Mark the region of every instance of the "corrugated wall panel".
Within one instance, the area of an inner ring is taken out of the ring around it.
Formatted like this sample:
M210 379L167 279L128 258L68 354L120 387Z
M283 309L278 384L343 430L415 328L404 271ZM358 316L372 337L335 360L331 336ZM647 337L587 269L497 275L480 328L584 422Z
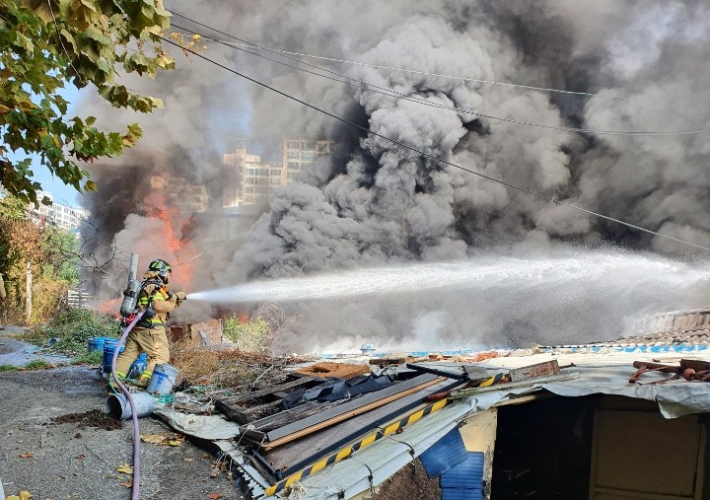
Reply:
M481 488L476 489L442 489L442 500L484 500Z
M466 460L469 454L466 450L459 430L455 428L444 436L436 443L423 453L420 458L429 477L433 478L437 477Z
M465 460L442 474L440 479L442 488L471 489L481 489L482 487L484 464L484 454L481 452L469 452Z

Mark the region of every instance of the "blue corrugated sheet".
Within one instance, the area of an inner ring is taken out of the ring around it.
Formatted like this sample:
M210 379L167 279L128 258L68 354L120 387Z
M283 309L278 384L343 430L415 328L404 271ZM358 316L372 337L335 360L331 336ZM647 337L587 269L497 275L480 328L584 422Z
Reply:
M466 460L469 454L466 450L459 430L455 428L444 436L430 448L422 454L420 458L429 477L433 478L437 477Z
M484 464L484 454L480 452L468 452L465 460L441 475L440 482L442 488L471 489L476 489L480 490L482 487L482 483Z
M477 489L443 489L441 497L442 500L484 500L481 487Z

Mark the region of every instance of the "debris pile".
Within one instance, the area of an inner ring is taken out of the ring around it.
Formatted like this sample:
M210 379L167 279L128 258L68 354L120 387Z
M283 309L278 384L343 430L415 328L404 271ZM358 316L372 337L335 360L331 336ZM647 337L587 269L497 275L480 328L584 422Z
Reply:
M268 355L231 348L214 348L200 347L194 348L178 342L175 347L172 357L172 363L179 368L181 373L180 384L182 388L201 386L207 386L216 390L227 388L242 392L248 390L258 382L264 385L271 383L277 383L286 377L285 368L305 362L310 359L296 356L286 357L273 357Z
M218 412L235 426L230 439L220 441L223 448L230 449L242 458L241 470L255 471L253 475L246 474L244 484L252 497L270 496L319 471L327 465L341 461L375 442L402 432L406 427L441 410L455 401L462 390L484 390L489 386L507 383L519 384L529 378L554 377L561 372L555 360L522 369L491 372L468 361L495 358L497 354L488 353L457 357L447 356L448 361L438 361L442 356L390 356L371 363L365 360L349 363L320 362L303 366L290 366L293 359L280 359L234 350L219 351L202 349L182 352L174 357L190 383L218 383L224 388L205 394ZM262 481L250 481L248 477L259 477ZM161 414L167 420L172 419L166 414Z
M649 372L656 372L674 374L669 378L664 378L655 380L646 384L647 385L655 384L656 385L665 383L683 378L687 381L693 381L710 382L710 362L701 360L681 359L678 365L664 364L654 362L642 361L634 361L633 366L638 369L629 380L629 384L640 384L639 380L644 373Z

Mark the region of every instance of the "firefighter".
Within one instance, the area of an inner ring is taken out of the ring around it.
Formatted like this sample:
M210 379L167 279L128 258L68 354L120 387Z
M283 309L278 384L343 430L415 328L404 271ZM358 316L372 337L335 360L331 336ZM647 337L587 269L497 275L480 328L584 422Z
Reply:
M173 293L169 292L167 287L172 270L170 265L162 259L158 259L151 262L147 271L144 275L141 289L138 299L138 310L147 310L143 317L136 325L127 337L124 351L119 356L116 363L116 375L120 378L125 379L130 366L144 351L147 355L147 365L137 384L140 387L146 388L153 373L154 367L158 364L164 364L170 361L169 345L166 330L166 324L173 309L180 306L187 296L182 292Z

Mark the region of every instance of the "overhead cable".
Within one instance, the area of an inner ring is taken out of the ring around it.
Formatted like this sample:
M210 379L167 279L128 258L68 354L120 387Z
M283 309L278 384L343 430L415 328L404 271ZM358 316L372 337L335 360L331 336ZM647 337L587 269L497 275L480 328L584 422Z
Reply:
M460 81L490 85L516 88L547 93L556 93L588 97L600 96L599 94L588 92L567 90L526 85L467 77L456 76L424 71L407 69L375 64L328 57L296 52L287 51L279 49L272 49L284 54L328 61L387 70L419 75L458 80ZM608 96L609 99L622 99L617 96ZM245 42L240 45L250 45Z
M536 197L546 201L567 207L601 219L616 223L638 231L643 232L704 250L710 251L710 247L705 246L658 232L611 217L558 199L511 183L453 163L391 138L318 107L248 76L236 70L218 62L194 50L185 47L167 38L160 36L163 41L181 49L255 84L332 118L367 133L380 138L437 162L472 174L487 180Z
M263 48L266 50L296 56L367 67L375 68L420 75L437 77L447 79L498 86L503 86L517 88L534 91L575 95L591 97L600 95L596 93L541 87L489 80L443 74L418 70L407 69L369 63L303 53L288 51L279 49ZM170 11L173 15L192 21L187 17L172 11ZM252 43L244 42L236 45L255 46ZM609 96L610 99L619 99L619 97L613 96ZM228 42L227 43L234 44L234 42Z
M256 44L222 31L177 13L169 11L174 15L182 18L202 27L233 39L257 49L268 51L299 63L367 87L376 93L376 89L388 93L390 97L396 97L425 105L443 109L447 109L488 119L510 123L518 125L552 130L601 135L632 136L674 136L693 135L701 133L703 129L679 131L626 131L604 130L543 124L492 115L464 108L434 103L421 99L411 97L405 94L356 79L301 60L279 52ZM213 38L186 28L174 25L178 28L201 36L208 39L283 65L324 78L333 79L324 75L305 70L267 57L260 54L236 47L229 42ZM346 85L347 83L340 80L334 80Z

